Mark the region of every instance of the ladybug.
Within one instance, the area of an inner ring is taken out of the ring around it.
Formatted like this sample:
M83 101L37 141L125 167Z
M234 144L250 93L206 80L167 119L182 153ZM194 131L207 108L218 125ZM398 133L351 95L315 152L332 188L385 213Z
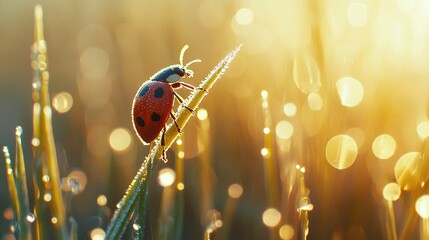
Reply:
M199 87L195 87L190 84L183 82L179 82L180 78L189 77L193 77L193 71L188 68L191 64L202 61L199 59L194 60L184 65L183 62L183 56L185 52L190 46L186 45L181 50L179 60L180 64L172 65L164 68L156 73L147 81L143 83L137 92L134 98L131 112L133 125L135 130L142 142L146 145L156 139L160 132L163 131L161 138L161 145L163 148L162 160L166 160L166 156L164 148L165 144L164 136L166 129L166 123L170 115L171 116L178 132L181 133L181 130L176 121L175 115L172 110L175 98L180 102L178 103L183 104L184 99L173 90L183 87L193 90L196 89L207 91ZM186 106L184 107L193 113L195 111Z

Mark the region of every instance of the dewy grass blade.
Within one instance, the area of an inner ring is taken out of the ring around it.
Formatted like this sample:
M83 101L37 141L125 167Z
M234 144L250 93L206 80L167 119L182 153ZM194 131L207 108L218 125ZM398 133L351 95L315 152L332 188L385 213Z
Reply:
M145 192L140 195L144 197L143 201L147 203L147 187L143 188L141 186L146 186L150 178L149 169L151 169L156 160L160 158L162 154L161 142L159 140L152 144L149 155L144 162L118 205L112 220L108 227L106 235L106 239L116 239L120 238L127 224L137 200L140 189ZM241 45L240 45L223 59L219 63L201 83L201 84L198 86L208 91L214 84L224 73L240 49ZM206 94L207 92L195 89L185 101L185 104L192 109L196 109ZM175 127L172 122L167 128L165 135L165 151L167 151L179 135ZM193 114L181 105L176 115L176 121L181 130L184 127L192 115ZM138 211L146 211L146 209L144 208ZM139 222L143 225L143 218ZM143 216L145 215L140 213L139 216ZM139 226L142 228L145 226Z
M25 219L30 212L27 183L24 158L21 139L22 129L19 125L16 129L16 148L15 167L14 172L15 170L15 175L17 196L19 204L20 209L19 216L17 216L20 233L20 239L24 240L25 239L32 239L31 232L31 228L29 222Z
M14 172L12 166L12 162L10 158L10 155L9 150L5 145L3 148L3 152L5 157L6 173L8 187L11 200L12 207L14 214L14 221L17 221L17 216L20 216L20 208L18 198L18 194L17 192L15 179Z
M48 89L49 85L49 76L47 58L47 47L44 39L43 26L43 11L41 5L36 5L35 10L35 41L32 47L32 65L34 73L33 82L33 97L34 105L33 109L34 113L33 119L34 135L33 141L34 153L34 157L36 166L40 163L46 170L52 184L52 200L50 203L50 208L52 212L53 226L56 239L67 239L67 230L64 204L60 184L60 179L54 139L52 125L52 111ZM43 227L38 224L38 228Z

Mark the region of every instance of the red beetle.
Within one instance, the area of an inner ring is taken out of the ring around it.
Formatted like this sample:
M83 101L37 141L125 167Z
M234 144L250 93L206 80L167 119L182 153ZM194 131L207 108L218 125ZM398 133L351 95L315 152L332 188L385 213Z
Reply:
M132 110L131 114L132 114L133 125L135 130L143 143L148 144L154 140L163 129L163 133L161 139L161 146L164 147L165 143L164 136L166 128L166 123L170 115L171 116L175 124L178 131L181 132L181 130L177 123L172 110L175 96L182 105L183 99L173 90L175 89L183 87L190 89L198 89L203 90L205 89L195 87L187 83L179 82L179 79L183 77L193 77L193 71L189 70L188 68L191 64L202 61L199 59L194 60L184 65L183 62L183 56L189 45L185 45L181 51L179 59L180 64L172 65L160 70L141 86L137 92L133 101ZM163 159L166 160L165 151L163 151ZM193 112L194 110L184 106L184 107Z

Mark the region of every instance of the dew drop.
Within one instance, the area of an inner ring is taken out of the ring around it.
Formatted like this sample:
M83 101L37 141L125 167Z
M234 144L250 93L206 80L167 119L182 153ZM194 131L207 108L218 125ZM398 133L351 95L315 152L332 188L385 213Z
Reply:
M29 223L33 223L36 219L35 215L33 213L29 213L28 215L27 213L26 219Z
M312 211L314 207L309 198L307 197L303 197L299 200L298 204L297 209L299 211Z
M40 144L40 140L37 138L33 138L31 142L33 146L34 147L38 147Z
M134 223L132 226L132 227L134 231L138 231L142 228L141 227L138 223Z

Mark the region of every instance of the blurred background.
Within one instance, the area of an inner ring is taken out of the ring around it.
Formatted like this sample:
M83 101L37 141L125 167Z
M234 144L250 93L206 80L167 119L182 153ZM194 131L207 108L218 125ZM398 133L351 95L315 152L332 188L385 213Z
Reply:
M182 144L168 151L169 163L158 163L152 176L149 197L150 211L146 228L154 240L174 209L174 172L176 159L184 156L184 214L182 239L203 239L204 231L213 230L215 239L301 239L308 230L308 239L389 239L388 227L394 211L398 237L402 239L418 239L422 234L421 220L415 209L416 199L427 192L428 164L425 155L425 139L429 135L428 106L429 80L429 0L371 1L367 0L271 1L210 0L198 1L15 1L0 0L0 144L14 149L15 126L23 126L23 140L31 197L32 193L32 77L30 50L34 37L34 5L40 3L44 10L45 36L48 46L51 97L54 109L53 124L61 177L77 178L79 183L69 197L68 213L78 221L79 239L90 239L96 228L105 229L114 209L148 152L148 147L141 144L133 130L130 116L132 100L140 85L161 68L178 62L180 49L186 44L191 45L185 56L185 62L198 58L203 62L191 66L195 77L184 80L196 86L226 54L242 43L242 48L226 73L200 105L200 109L184 129ZM0 162L0 238L10 240L11 211L5 174L4 160ZM133 237L132 225L124 239ZM179 93L185 98L190 91L180 89Z

